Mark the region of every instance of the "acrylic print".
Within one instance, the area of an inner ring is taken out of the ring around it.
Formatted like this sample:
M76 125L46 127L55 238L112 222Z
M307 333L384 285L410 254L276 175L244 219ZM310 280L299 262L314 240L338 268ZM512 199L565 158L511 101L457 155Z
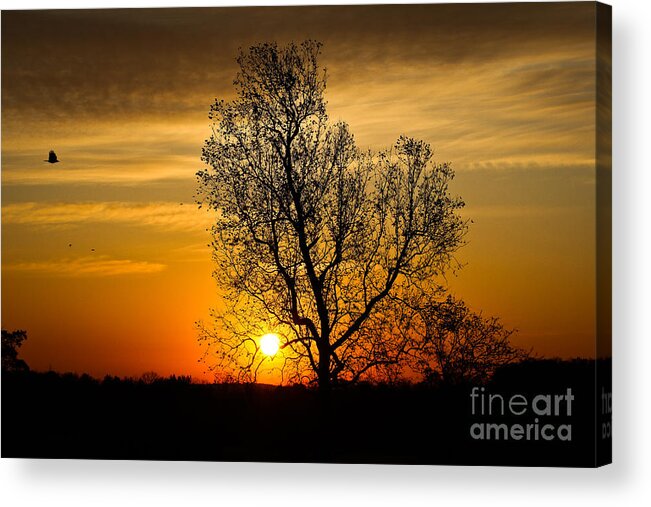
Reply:
M592 2L547 3L268 7L234 8L6 11L2 13L2 457L485 465L596 466L610 462L610 7Z

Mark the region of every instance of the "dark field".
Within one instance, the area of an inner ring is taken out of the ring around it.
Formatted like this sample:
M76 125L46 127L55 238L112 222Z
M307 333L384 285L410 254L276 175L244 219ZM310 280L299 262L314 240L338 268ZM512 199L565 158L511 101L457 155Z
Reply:
M226 384L214 385L191 384L185 379L160 379L149 384L112 378L100 382L90 377L49 373L2 373L2 457L171 460L268 461L416 464L559 466L590 466L610 460L609 443L595 458L595 401L595 362L586 360L565 361L537 360L501 368L484 391L508 396L517 393L532 397L538 394L563 394L570 387L575 398L571 417L540 417L540 424L572 424L572 441L519 440L481 441L470 438L470 425L488 419L471 415L470 386L378 386L364 385L335 389L328 396L308 388ZM531 422L533 414L505 416L493 422L509 424Z

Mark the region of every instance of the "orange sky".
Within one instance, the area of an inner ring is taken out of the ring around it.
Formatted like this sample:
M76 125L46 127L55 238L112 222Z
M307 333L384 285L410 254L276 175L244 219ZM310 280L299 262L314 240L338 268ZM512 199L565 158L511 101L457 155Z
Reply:
M595 70L594 3L561 4L441 5L410 7L352 7L122 10L2 12L2 327L27 330L29 338L20 352L32 368L120 375L187 373L200 377L204 368L193 322L206 318L216 295L207 231L211 215L192 204L202 142L209 135L208 110L214 98L231 98L237 48L268 40L286 41L314 38L324 42L323 64L328 70L329 117L348 121L359 145L376 149L391 145L401 133L422 138L433 145L437 161L451 161L458 174L452 189L466 200L465 215L474 221L459 259L467 266L449 280L451 289L475 310L500 317L506 326L519 329L514 341L545 356L594 356L595 327ZM62 163L52 166L41 162L54 147Z

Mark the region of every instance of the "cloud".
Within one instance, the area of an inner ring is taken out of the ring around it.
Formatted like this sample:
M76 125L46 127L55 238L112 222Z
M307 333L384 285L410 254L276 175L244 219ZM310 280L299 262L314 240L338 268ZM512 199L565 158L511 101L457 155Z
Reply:
M594 38L594 6L590 4L508 4L478 5L331 6L254 8L9 11L3 15L3 129L28 119L43 125L51 120L59 124L71 119L120 118L155 116L167 118L181 114L200 114L203 119L215 94L227 99L233 93L231 83L237 69L234 59L238 49L260 41L275 40L281 42L314 38L324 42L324 62L333 76L342 75L367 79L379 76L384 80L400 74L394 70L401 63L444 70L458 64L481 64L512 56L539 54L554 46L571 47Z
M506 165L529 166L541 168L564 165L576 167L594 167L595 112L594 107L594 46L587 41L571 48L553 47L525 58L513 55L486 62L460 62L442 69L434 65L415 65L399 62L392 66L391 78L371 80L353 79L337 81L332 78L328 91L329 111L333 119L342 119L349 122L359 144L377 149L392 144L400 133L424 139L433 145L436 159L451 161L458 170L492 166L498 168Z
M581 209L581 205L569 206L529 205L472 205L465 208L461 211L461 215L474 221L480 221L484 219L490 219L527 220L534 218L546 217L552 219L566 218L569 216L576 216Z
M548 166L592 164L594 156L594 103L595 75L594 4L501 4L205 9L112 10L7 12L3 17L3 184L29 186L58 183L69 185L107 184L135 186L163 180L192 182L201 164L200 149L209 132L208 109L214 98L232 98L238 48L266 40L289 41L312 37L325 42L320 62L328 69L327 108L333 120L349 121L360 145L377 149L388 147L403 133L432 142L437 158L452 161L459 170L508 164ZM41 162L50 148L55 148L63 163L53 168Z
M99 256L74 259L65 259L48 261L27 262L3 265L3 269L16 272L42 274L61 277L96 277L130 275L144 275L158 273L166 269L164 264L124 259L112 259L106 256Z
M15 224L37 226L72 226L86 224L124 224L134 226L154 227L172 231L203 231L211 224L212 218L207 211L197 209L194 205L164 202L154 203L95 202L83 203L44 203L27 202L2 205L2 225Z
M24 133L17 132L3 136L2 157L2 175L3 185L38 185L51 184L86 185L90 184L133 185L157 181L183 180L192 181L201 165L200 156L202 143L209 134L208 126L198 122L186 122L179 119L175 124L158 123L154 124L142 120L116 124L98 123L73 123L57 128L56 138L50 132L35 129ZM49 149L55 149L61 162L55 166L43 162Z

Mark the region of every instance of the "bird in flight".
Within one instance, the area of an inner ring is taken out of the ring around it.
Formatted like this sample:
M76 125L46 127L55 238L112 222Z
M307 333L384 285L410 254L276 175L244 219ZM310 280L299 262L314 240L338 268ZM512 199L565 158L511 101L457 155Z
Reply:
M52 163L50 164L58 163L59 161L55 152L53 151L55 150L50 150L48 157L48 159L43 161L45 162Z

